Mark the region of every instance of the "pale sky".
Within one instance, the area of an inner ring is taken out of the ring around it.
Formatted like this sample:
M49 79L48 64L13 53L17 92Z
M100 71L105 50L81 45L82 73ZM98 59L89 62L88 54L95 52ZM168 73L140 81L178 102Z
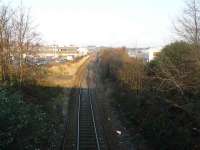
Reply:
M93 45L116 46L141 47L142 46L158 46L169 43L173 38L172 22L181 11L183 7L183 0L23 0L23 4L27 7L31 8L31 15L33 18L35 24L39 24L37 29L41 34L41 38L50 44L63 44L67 45L71 44L80 45ZM20 0L9 0L16 5Z

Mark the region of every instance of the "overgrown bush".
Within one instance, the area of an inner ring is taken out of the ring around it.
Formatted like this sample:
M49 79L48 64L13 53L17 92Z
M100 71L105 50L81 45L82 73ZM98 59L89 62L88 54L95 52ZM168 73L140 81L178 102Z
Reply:
M153 61L148 64L147 70L149 77L150 81L152 79L151 85L157 86L156 87L158 92L165 92L163 93L170 95L168 96L177 95L181 95L181 98L182 102L185 98L187 100L183 103L186 103L191 99L199 96L200 84L200 50L199 48L187 43L183 42L175 42L165 47L162 51L157 59Z
M46 138L44 133L47 125L46 124L47 122L46 117L46 113L40 110L39 106L34 106L29 104L25 104L22 97L21 92L17 91L13 94L10 93L6 90L2 90L0 94L0 108L1 112L0 114L1 142L1 148L6 149L14 147L18 149L23 148L27 149L30 148L35 148L39 147L39 146L44 140Z
M139 130L149 142L157 150L196 150L200 149L200 111L193 111L192 109L197 103L199 95L200 71L200 56L198 47L182 42L175 42L165 47L155 60L145 64L140 60L126 57L125 51L119 51L115 50L103 51L100 57L100 67L102 78L105 83L109 81L112 83L113 95L115 100L114 102L125 114L130 123L127 125L131 128L136 126Z
M24 92L17 90L14 88L9 88L5 89L1 89L0 94L0 149L29 149L59 149L62 134L58 132L63 132L63 120L62 116L61 110L58 112L52 108L55 105L49 105L33 104L32 102L25 100ZM53 103L53 101L50 102Z

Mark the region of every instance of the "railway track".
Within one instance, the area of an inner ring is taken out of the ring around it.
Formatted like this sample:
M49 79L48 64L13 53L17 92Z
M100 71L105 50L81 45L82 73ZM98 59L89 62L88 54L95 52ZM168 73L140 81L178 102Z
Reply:
M72 103L70 107L70 114L67 125L68 125L66 134L66 140L64 145L66 145L61 149L64 150L106 150L106 145L102 134L99 130L99 125L96 118L95 117L96 113L95 111L96 106L94 104L93 98L92 89L90 89L89 85L85 86L88 88L82 87L83 82L82 82L84 77L82 72L78 82L79 86L80 87L76 89L75 96L76 97Z
M78 119L77 138L77 150L101 150L100 145L100 144L102 145L103 144L99 142L101 142L98 135L96 124L93 107L91 93L89 88L87 89L80 89L79 102L78 111L78 115L77 119Z

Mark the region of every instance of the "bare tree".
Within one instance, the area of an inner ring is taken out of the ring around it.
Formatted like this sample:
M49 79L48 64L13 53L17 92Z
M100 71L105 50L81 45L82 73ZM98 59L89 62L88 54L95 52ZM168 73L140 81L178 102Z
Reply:
M179 17L177 20L177 21L174 26L177 34L179 36L185 40L194 44L200 44L200 5L199 0L189 0L185 2L186 6L185 10L183 12L183 16Z
M26 63L25 61L25 57L31 52L33 47L32 46L36 39L38 34L36 34L35 29L30 19L32 19L31 18L28 11L24 8L21 5L16 11L14 16L13 19L13 31L14 35L13 35L15 43L15 58L17 62L18 66L17 71L17 75L20 86L22 85L24 75L23 72L23 68Z
M33 45L38 42L38 34L36 34L35 29L32 22L31 23L31 18L29 14L29 10L24 8L22 4L17 8L13 9L10 5L6 5L1 2L0 3L0 67L1 71L0 71L3 83L7 82L11 83L11 78L16 78L13 80L18 81L19 85L22 85L23 80L26 75L24 73L24 68L26 65L26 59L25 59L27 55L33 52Z
M8 7L10 6L2 5L0 7L0 59L1 71L2 81L9 81L10 77L9 76L9 66L11 62L11 46L10 48L11 40L11 35L12 27L11 23L12 15L13 15L12 10Z

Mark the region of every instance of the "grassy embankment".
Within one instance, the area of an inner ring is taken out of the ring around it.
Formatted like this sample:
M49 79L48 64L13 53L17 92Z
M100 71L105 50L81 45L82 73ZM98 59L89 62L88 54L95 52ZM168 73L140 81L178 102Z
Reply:
M30 82L30 75L28 82L24 84L22 88L19 88L15 86L1 86L0 97L0 123L1 121L0 130L0 149L43 149L59 149L62 141L64 129L64 120L67 110L67 106L69 98L70 91L73 86L75 80L75 76L78 69L84 62L87 58L86 57L79 60L73 62L69 62L61 64L53 64L39 67L35 73L33 69L28 71L34 74L34 82Z

